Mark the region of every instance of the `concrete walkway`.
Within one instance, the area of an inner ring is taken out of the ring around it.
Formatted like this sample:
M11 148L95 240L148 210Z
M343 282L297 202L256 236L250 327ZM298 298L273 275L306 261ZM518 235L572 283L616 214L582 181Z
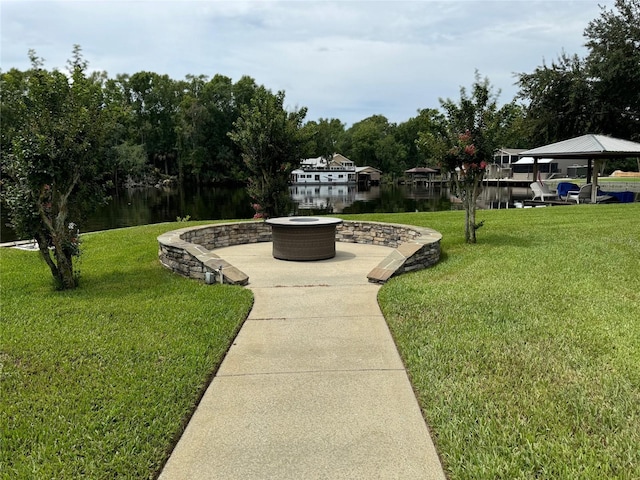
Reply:
M160 476L161 480L196 479L445 479L444 474L405 371L377 302L378 285L368 283L365 275L390 252L386 247L344 243L336 243L336 258L314 262L288 262L271 258L271 242L215 249L218 255L249 275L255 302L253 308Z

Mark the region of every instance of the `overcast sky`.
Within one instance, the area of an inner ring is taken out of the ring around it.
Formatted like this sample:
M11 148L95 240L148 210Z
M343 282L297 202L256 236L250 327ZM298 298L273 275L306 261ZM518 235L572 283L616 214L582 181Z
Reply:
M428 1L321 1L317 0L273 1L84 0L60 1L0 0L2 70L29 68L28 50L33 48L49 68L64 68L75 44L80 44L91 69L107 71L111 78L120 73L132 74L144 69L182 80L187 74L226 75L235 82L246 74L273 91L284 90L288 107L308 107L307 120L336 117L348 125L378 113L399 124L414 116L419 108L439 108L439 98L459 99L459 87L472 85L475 69L501 91L500 102L509 102L517 92L514 73L530 73L545 60L549 63L564 51L585 56L583 32L588 22L600 16L599 4L611 9L614 0L542 1Z

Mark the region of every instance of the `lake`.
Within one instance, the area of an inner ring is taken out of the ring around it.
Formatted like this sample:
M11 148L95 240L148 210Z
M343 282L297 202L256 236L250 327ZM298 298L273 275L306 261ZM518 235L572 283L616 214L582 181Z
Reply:
M113 192L109 203L95 212L81 228L81 232L86 232L171 221L189 216L191 220L248 219L254 215L251 202L244 188L232 188L199 186L169 189L160 188L130 189ZM353 185L294 186L290 188L292 198L296 206L294 213L299 215L328 214L384 213L447 210L461 208L451 196L448 187L437 184L430 187L406 185L384 185L362 190ZM481 197L481 208L508 208L514 201L530 198L530 190L526 187L490 187L484 187ZM0 243L19 239L7 225L6 208L1 211Z

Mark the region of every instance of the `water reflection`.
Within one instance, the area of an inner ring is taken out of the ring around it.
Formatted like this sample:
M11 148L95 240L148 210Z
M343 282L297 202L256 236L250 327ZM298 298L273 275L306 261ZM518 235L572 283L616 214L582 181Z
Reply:
M195 186L181 189L131 189L114 192L109 203L101 208L85 222L80 223L81 231L85 232L171 221L189 216L191 220L248 219L253 217L252 203L244 188L230 188ZM446 185L432 184L428 185L386 185L360 190L354 185L341 185L295 186L290 189L295 206L293 213L302 215L325 214L388 213L461 209L461 202L452 195ZM528 187L500 186L484 186L479 199L479 208L513 208L513 202L528 199L532 196ZM7 220L6 208L0 210L1 218L0 242L9 242L17 239L13 231L6 226Z
M251 201L244 188L224 188L195 186L178 189L165 188L131 189L115 192L108 204L98 210L86 223L85 231L94 231L109 228L115 228L172 221L189 216L191 220L206 220L250 218L254 212L250 205Z
M478 204L479 208L490 209L513 208L513 203L516 202L531 199L531 191L529 187L509 186L488 186L484 185L480 194Z
M108 203L100 208L84 222L78 222L82 232L86 232L172 221L189 216L192 220L244 219L253 217L254 212L251 206L251 201L244 188L227 188L194 186L181 189L155 188L126 189L113 192ZM7 225L8 219L6 209L2 207L1 212L0 242L7 242L17 240L17 236Z
M355 203L358 193L357 185L300 185L290 187L290 194L292 199L296 205L298 210L321 210L336 213L342 212L345 207Z
M364 213L383 213L429 211L438 211L462 208L461 201L454 196L446 185L436 183L429 185L384 185L361 190L352 185L321 185L311 186L307 185L290 187L291 196L296 204L296 214L343 213L347 214ZM480 208L509 208L513 206L513 202L530 198L530 190L526 187L505 187L483 186L478 204Z

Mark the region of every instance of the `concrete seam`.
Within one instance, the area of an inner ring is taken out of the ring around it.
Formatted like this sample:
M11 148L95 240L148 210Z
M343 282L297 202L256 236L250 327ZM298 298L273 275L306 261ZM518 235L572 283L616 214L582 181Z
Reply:
M405 368L364 368L360 369L342 369L320 370L283 371L281 372L259 372L235 374L220 374L216 375L216 378L231 377L252 377L282 375L318 374L335 373L343 373L356 372L360 373L365 372L393 372L406 373Z

